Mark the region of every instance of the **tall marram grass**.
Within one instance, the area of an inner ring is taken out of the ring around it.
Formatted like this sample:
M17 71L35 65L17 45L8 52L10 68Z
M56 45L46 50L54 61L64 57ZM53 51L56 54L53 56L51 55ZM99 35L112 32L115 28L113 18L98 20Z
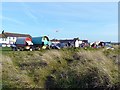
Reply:
M109 88L113 88L113 89L119 86L120 84L118 77L119 70L118 69L118 63L115 63L113 57L108 57L113 54L117 57L119 52L116 51L117 49L113 50L115 51L110 50L88 50L72 48L73 49L68 48L70 49L56 50L48 50L40 52L41 51L28 52L30 51L16 52L12 52L12 51L5 53L3 53L2 58L2 79L3 89L8 88L103 88L107 89Z

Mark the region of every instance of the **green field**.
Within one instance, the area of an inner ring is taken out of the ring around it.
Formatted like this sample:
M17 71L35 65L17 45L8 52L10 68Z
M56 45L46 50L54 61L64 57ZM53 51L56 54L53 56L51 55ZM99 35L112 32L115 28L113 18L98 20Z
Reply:
M0 47L0 51L10 51L13 50L9 47Z
M103 48L101 49L90 49L92 48L84 49L72 48L57 50L52 50L32 51L9 51L10 49L5 47L2 51L2 80L3 80L2 84L3 90L5 89L12 88L46 88L44 89L51 88L103 88L106 90L110 88L117 88L120 86L120 82L118 78L118 75L120 72L118 69L119 62L118 61L119 56L120 52L120 47L116 46L115 45L115 50L107 50Z

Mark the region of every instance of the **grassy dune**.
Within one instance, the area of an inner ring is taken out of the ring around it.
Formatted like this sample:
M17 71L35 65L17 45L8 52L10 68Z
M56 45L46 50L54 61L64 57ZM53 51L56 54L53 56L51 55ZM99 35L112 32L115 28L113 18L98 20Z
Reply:
M60 88L106 88L104 89L113 88L117 88L120 84L118 77L119 73L118 66L118 60L120 52L120 51L117 46L116 48L115 46L115 50L95 49L86 49L88 50L80 49L76 49L72 48L70 49L54 50L36 51L31 52L29 51L23 51L19 52L15 51L16 52L10 51L4 51L1 56L2 58L2 85L3 89L10 88Z

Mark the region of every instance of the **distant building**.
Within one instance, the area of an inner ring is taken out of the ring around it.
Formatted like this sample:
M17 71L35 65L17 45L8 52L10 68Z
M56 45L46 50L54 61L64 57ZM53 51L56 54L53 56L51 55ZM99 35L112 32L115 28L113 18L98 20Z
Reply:
M77 47L81 46L79 45L83 43L88 43L88 40L79 40L79 38L75 38L73 39L69 39L57 40L55 39L51 40L51 43L57 44L58 43L63 43L67 46Z
M120 42L111 42L112 45L120 45Z
M0 43L3 44L9 45L10 44L14 44L16 41L18 37L30 37L30 38L32 37L28 34L24 34L14 33L5 32L3 31L1 35L0 33Z
M56 39L52 39L51 41L50 39L51 43L57 44L61 42L60 41Z

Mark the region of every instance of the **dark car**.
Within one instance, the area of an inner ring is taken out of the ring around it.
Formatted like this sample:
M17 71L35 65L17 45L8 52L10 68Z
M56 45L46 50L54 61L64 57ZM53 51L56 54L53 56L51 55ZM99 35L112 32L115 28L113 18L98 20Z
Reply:
M50 46L50 48L55 49L60 49L60 47L56 44L52 43Z
M2 43L0 43L0 47L2 47Z
M64 43L58 43L56 44L52 43L50 47L53 49L58 49L65 48L66 47Z

